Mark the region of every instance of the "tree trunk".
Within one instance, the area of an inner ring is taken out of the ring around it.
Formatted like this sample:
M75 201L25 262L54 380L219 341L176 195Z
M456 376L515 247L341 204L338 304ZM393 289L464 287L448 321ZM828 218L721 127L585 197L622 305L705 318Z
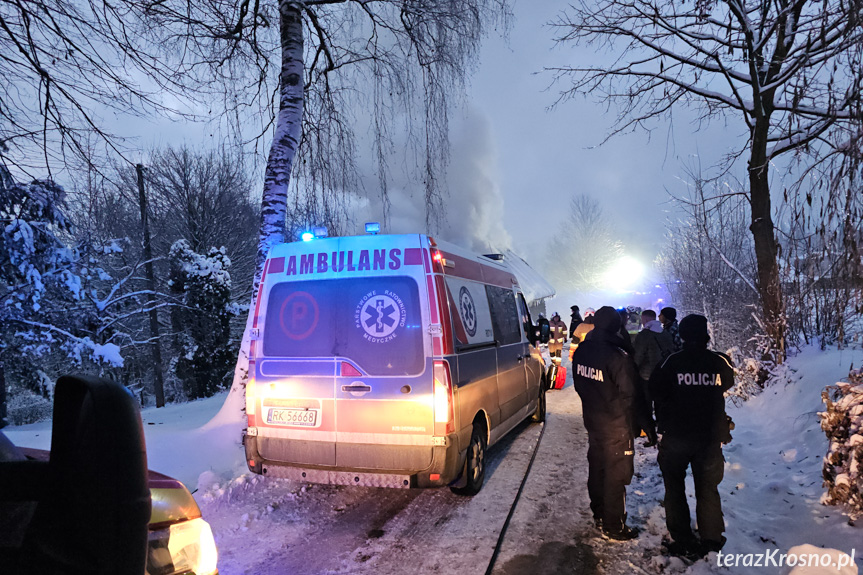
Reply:
M149 323L151 343L151 349L154 373L154 393L157 408L164 407L165 403L159 328L158 317L158 311L155 305L155 293L156 287L152 260L153 260L148 220L146 197L144 185L143 164L137 164L136 166L139 195L139 205L141 214L143 245L148 294L146 299L150 307L149 316Z
M777 363L783 363L785 356L785 327L783 301L777 255L777 246L771 212L771 204L767 156L767 137L769 126L769 118L758 118L752 131L751 152L748 168L750 188L751 218L750 229L753 235L757 269L757 286L761 301L764 325L773 348L772 352L773 358Z
M287 194L292 168L301 134L304 99L303 25L301 12L295 3L284 0L279 0L280 32L282 52L282 62L280 76L280 99L275 132L266 168L261 208L261 223L251 301L231 389L223 407L210 423L214 424L241 420L245 404L245 385L248 375L249 331L253 323L259 284L267 254L272 246L286 241L286 222Z

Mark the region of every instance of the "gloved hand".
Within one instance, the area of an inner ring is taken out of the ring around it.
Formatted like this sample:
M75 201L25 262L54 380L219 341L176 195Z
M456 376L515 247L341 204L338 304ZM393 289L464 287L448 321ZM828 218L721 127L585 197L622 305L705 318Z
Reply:
M721 431L722 438L720 438L721 444L726 445L732 441L732 436L730 432L735 429L735 425L731 417L726 414L725 416L726 420L726 424Z

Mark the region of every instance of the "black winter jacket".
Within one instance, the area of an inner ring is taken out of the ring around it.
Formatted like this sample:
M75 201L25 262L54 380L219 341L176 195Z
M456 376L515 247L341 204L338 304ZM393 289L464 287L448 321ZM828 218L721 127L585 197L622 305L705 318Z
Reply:
M576 328L583 320L579 312L573 312L571 315L571 320L569 328L569 338L572 339L574 332Z
M734 375L731 359L724 354L708 350L707 346L685 343L683 350L672 354L656 368L649 381L649 389L655 405L658 431L671 436L698 441L721 442L727 435L728 428L723 393L734 385Z
M619 346L630 355L634 357L634 347L633 342L631 336L628 331L624 326L621 326L618 332L618 336L620 339Z
M645 410L636 391L637 374L632 358L620 348L620 340L617 334L593 329L575 351L572 360L572 371L574 386L582 401L585 428L592 438L600 440L632 440L640 428L639 424Z

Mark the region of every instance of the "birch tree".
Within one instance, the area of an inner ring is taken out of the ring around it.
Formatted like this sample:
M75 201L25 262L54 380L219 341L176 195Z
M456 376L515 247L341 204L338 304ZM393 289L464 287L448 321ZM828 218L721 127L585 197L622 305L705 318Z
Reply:
M555 21L562 43L592 44L607 49L617 56L609 64L572 66L556 70L559 80L571 82L564 89L564 98L580 94L593 94L603 102L617 106L619 113L612 134L651 126L651 120L669 116L680 106L693 106L702 121L737 122L745 136L745 144L727 159L745 158L748 180L744 193L749 205L749 228L753 239L757 282L762 318L777 360L783 361L786 330L769 175L770 166L783 155L804 161L816 161L851 150L859 143L863 78L863 1L849 0L698 0L689 3L670 0L605 0L590 2L581 0Z
M421 189L430 229L436 214L443 213L444 175L448 159L448 112L462 93L488 24L507 24L508 0L206 0L194 3L160 0L143 3L141 11L159 29L165 31L165 45L175 53L186 54L195 75L211 79L203 89L223 96L219 103L239 130L247 135L250 123L258 127L260 136L272 134L264 175L260 227L251 311L254 303L264 261L271 246L286 241L287 212L294 204L316 217L313 223L329 225L331 234L339 233L349 218L348 197L365 195L357 167L358 144L367 142L376 167L378 188L385 218L388 212L392 160L397 160L408 180ZM248 340L244 337L230 398L224 409L239 408L247 364ZM369 136L358 137L354 130L361 129Z

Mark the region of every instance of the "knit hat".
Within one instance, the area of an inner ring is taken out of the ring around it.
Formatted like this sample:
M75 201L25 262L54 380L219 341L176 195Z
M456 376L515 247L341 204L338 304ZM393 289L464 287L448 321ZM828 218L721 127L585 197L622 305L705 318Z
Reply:
M580 310L578 305L572 305L570 309L574 312L579 312Z
M600 330L614 333L620 329L621 322L620 315L613 307L607 306L602 306L594 315L594 322L595 328Z
M661 309L660 314L668 321L672 321L676 320L677 314L676 309L671 307L666 307Z
M695 314L690 314L682 319L679 324L679 334L684 341L688 342L701 343L706 344L710 339L708 332L708 325L707 318L701 315Z

